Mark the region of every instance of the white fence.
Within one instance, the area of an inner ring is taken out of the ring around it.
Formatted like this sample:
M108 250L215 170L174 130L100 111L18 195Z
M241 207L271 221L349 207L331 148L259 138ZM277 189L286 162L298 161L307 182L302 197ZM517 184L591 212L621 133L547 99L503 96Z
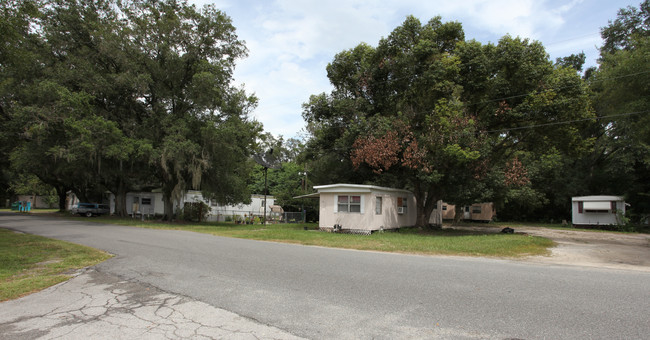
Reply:
M250 210L240 210L212 209L207 218L208 221L219 222L251 221L255 221L256 217L260 222L263 219L264 213ZM268 222L281 222L283 218L282 213L277 213L271 212L271 209L268 209L266 214Z
M257 213L253 211L239 210L223 210L219 210L210 212L207 218L207 221L218 222L235 222L239 221L243 223L249 222L260 223L264 214L262 213ZM302 212L273 212L267 211L267 223L303 223L305 220L305 214Z
M283 217L283 222L286 223L304 223L306 218L306 214L303 212L284 212Z

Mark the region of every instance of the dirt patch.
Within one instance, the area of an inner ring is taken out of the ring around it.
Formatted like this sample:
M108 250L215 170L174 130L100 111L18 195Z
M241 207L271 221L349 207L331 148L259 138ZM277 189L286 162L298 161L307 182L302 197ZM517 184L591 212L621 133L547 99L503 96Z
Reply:
M635 270L650 272L650 234L634 234L564 230L536 227L515 227L515 233L519 233L548 238L556 242L557 246L551 249L551 256L533 256L525 258L524 261L553 264L597 267L604 268ZM453 226L454 229L480 230L486 232L500 232L501 228L495 227L467 227L463 226L459 227Z

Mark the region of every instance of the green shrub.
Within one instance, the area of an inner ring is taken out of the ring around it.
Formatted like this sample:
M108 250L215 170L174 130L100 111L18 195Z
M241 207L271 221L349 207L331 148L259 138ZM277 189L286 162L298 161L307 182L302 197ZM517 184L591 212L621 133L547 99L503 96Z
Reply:
M181 213L181 218L186 221L205 221L211 209L208 205L203 202L186 202Z

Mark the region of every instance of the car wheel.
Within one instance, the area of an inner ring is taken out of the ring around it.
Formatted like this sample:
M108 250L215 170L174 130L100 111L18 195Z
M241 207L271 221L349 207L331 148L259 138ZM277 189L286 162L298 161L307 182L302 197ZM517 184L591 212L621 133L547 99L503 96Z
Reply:
M85 213L85 216L88 217L92 217L93 213L92 215L92 212L89 211Z

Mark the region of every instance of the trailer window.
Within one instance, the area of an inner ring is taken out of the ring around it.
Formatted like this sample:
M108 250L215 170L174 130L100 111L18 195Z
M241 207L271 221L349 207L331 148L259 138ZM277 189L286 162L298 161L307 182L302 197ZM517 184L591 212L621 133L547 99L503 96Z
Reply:
M406 197L398 197L397 199L397 203L398 213L401 214L406 214L408 210L408 198Z
M378 215L381 215L382 213L382 208L383 202L382 197L376 197L375 213Z
M338 212L346 212L361 213L361 196L356 196L338 195Z

